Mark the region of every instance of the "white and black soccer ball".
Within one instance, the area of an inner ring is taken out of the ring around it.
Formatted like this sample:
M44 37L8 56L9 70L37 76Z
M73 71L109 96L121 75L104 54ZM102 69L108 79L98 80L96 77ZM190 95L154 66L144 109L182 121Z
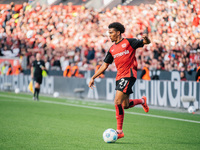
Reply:
M113 143L117 141L118 135L117 137L117 133L114 129L108 128L110 129L105 130L103 134L103 140L107 143Z
M194 113L196 110L194 106L189 106L188 109L188 113Z

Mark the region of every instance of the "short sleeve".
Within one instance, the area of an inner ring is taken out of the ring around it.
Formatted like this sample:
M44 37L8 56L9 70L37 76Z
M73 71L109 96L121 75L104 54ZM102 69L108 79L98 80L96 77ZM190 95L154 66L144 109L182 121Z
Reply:
M104 60L105 64L106 63L112 64L113 60L114 60L113 57L109 51L108 52Z
M45 64L43 60L41 64L44 68L45 66Z
M35 61L32 62L32 67L35 67Z
M126 39L129 41L129 42L132 48L136 50L137 48L142 47L144 46L143 41L143 39L129 38Z

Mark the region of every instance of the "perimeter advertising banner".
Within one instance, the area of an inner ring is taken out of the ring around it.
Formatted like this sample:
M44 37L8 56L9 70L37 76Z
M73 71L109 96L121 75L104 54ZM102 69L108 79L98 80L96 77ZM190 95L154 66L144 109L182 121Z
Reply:
M200 107L200 83L195 82L191 81L183 82L185 81L166 81L162 80L152 81L146 81L138 79L135 84L133 88L134 93L130 95L130 98L140 98L144 95L147 96L148 104L156 106L164 107L183 108L188 108L190 102L182 102L180 97L187 96L194 97L195 99L194 105L198 110ZM41 93L51 95L55 92L59 92L63 96L67 98L70 97L75 97L87 99L96 99L101 100L114 101L115 91L115 79L111 78L101 79L99 78L95 79L95 89L89 89L88 84L91 78L73 78L55 77L51 76L43 79L43 82L41 86ZM6 76L0 75L0 90L9 90L13 91L17 88L24 92L28 92L28 85L31 81L31 77L22 75L16 76ZM9 88L6 86L10 84Z

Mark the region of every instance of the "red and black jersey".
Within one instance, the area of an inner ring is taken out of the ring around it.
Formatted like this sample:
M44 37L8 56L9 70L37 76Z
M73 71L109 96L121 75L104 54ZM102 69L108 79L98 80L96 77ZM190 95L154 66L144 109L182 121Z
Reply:
M124 38L118 43L113 44L109 50L104 60L105 63L109 63L110 64L114 61L117 69L117 73L116 80L118 80L125 77L133 77L137 78L137 61L135 56L135 52L137 48L142 47L144 46L143 41L144 40L141 40L133 38Z

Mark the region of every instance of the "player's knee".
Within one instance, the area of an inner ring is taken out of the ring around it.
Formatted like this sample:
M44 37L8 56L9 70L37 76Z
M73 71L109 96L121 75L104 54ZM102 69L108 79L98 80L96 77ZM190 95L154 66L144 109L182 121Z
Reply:
M119 105L122 104L122 100L117 98L116 97L114 101L115 105Z
M124 109L128 109L130 107L126 106L124 106L123 105Z

